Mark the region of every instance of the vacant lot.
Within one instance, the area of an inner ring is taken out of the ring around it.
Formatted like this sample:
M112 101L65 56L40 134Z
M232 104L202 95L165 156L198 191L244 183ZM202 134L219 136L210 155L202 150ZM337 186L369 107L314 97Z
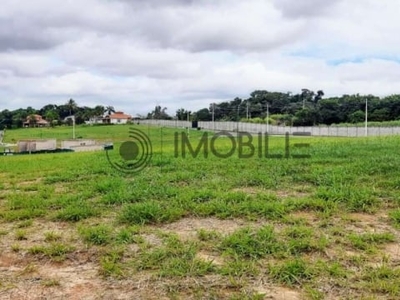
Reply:
M138 174L122 174L111 167L104 152L0 156L0 299L334 299L400 299L400 138L333 138L290 137L289 153L306 152L312 158L294 159L251 158L239 159L236 154L223 160L214 156L174 157L174 129L141 127L134 125L149 135L153 145L153 156L149 166ZM109 153L112 159L119 159L118 145L130 135L128 126L106 126L102 127L77 127L77 136L115 142L115 149ZM31 137L70 138L71 128L13 130L7 131L5 142ZM282 137L270 137L269 154L285 154L285 141ZM219 139L217 148L228 153L230 139ZM189 138L195 147L200 139L201 132L192 131ZM293 143L310 143L310 148L294 148Z

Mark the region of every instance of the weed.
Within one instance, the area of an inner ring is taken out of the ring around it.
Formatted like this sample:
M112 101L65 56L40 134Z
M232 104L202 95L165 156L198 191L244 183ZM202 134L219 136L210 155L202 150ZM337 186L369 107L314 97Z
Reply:
M396 210L395 210L389 213L390 218L395 226L400 226L400 209Z
M78 203L72 204L61 210L55 217L57 220L64 221L76 222L91 217L98 216L99 212L91 206L88 204L84 202L80 203Z
M244 228L237 231L225 237L222 242L219 248L229 253L245 258L259 258L269 254L276 254L282 249L280 244L275 235L274 230L272 226L265 226L257 230L253 230L249 228Z
M218 240L221 236L222 235L218 232L214 230L211 231L203 229L201 229L197 231L197 236L200 241L213 241Z
M33 222L31 219L26 220L22 221L15 226L18 228L26 228L32 226Z
M153 201L147 201L149 202L137 203L133 204L124 206L119 216L119 220L123 223L134 224L150 224L155 223L170 222L174 221L178 219L183 215L183 211L177 207L163 207L160 203Z
M61 239L61 235L58 233L52 231L50 232L46 232L45 235L45 241L48 242L52 242L59 241Z
M298 259L290 260L275 266L270 266L269 272L272 278L278 281L278 282L286 284L290 286L297 284L300 285L312 278L314 274L314 270L310 267L308 263L303 260L299 258Z
M59 280L57 279L46 279L48 280L44 280L40 283L44 286L47 287L51 287L60 286L61 284Z
M27 232L24 230L17 230L15 234L15 239L18 240L27 240Z
M52 243L51 245L47 246L39 246L41 245L34 246L28 249L28 252L33 255L44 257L47 257L55 261L61 261L65 260L66 253L67 254L73 251L74 251L74 247L67 245L59 243Z
M80 233L82 236L85 242L90 243L96 245L106 245L110 243L112 239L112 229L110 226L106 225L97 225L99 226L87 227L83 227L80 229Z
M366 288L373 292L376 292L388 295L392 297L400 297L400 287L398 283L400 279L400 268L393 268L386 265L381 266L376 268L368 268L366 269L362 278L366 282L365 284Z
M22 248L21 247L19 244L13 244L11 245L11 249L13 252L17 252L21 251Z
M27 220L46 215L46 211L41 209L18 209L16 210L6 211L0 212L0 218L2 218L6 221L10 222L15 221Z
M132 232L127 229L124 228L119 231L116 237L116 241L119 243L124 244L129 244L133 242L134 240Z
M351 242L352 246L358 249L363 250L373 250L373 247L376 245L392 242L396 239L392 233L375 233L355 234L353 233L348 236L350 242Z
M30 263L24 267L24 268L17 274L21 276L22 275L26 275L36 273L38 271L38 267L34 264L32 263Z
M315 236L315 232L313 232L311 228L300 225L301 226L293 226L289 228L284 232L288 239L285 244L286 251L293 255L298 255L304 253L315 251L322 250L326 247L328 243L327 239L323 237L319 238L320 237Z
M236 295L230 297L229 300L261 300L265 299L265 295L264 294L260 294L252 292L241 292L240 294Z
M104 277L112 277L119 278L123 276L123 272L122 267L121 260L123 256L124 250L121 248L116 248L108 250L101 258L100 261L100 274Z
M243 260L239 257L234 257L234 258L225 263L220 269L219 272L221 274L227 276L241 277L244 276L249 277L253 277L257 276L260 272L259 268L257 266L256 262L252 260Z
M179 276L177 277L186 276L201 276L212 272L215 268L211 262L206 262L196 258L197 245L191 242L189 243L182 243L176 236L171 236L167 238L165 246L150 251L142 252L137 260L135 260L134 264L137 270L158 270L158 274L161 276Z

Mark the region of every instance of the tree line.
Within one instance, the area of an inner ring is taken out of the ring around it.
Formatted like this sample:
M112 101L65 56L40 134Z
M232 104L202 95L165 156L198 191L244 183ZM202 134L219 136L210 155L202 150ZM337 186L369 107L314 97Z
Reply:
M143 116L137 115L145 119L172 119L198 121L229 121L268 122L280 125L307 126L323 124L329 125L343 123L359 123L365 120L366 103L368 103L368 120L378 122L400 120L400 93L380 98L373 95L364 95L356 94L337 97L324 98L324 92L320 90L315 91L308 89L302 89L297 95L290 92L272 92L264 90L257 90L252 92L249 97L244 99L237 97L232 100L211 104L207 107L193 112L184 108L178 109L173 116L169 115L166 107L156 106L154 110ZM5 127L10 128L22 127L27 118L34 114L39 114L53 125L57 125L69 122L66 118L71 115L75 115L76 124L81 124L93 117L99 117L116 111L112 106L105 106L98 105L94 107L78 106L75 100L71 99L62 105L49 104L38 110L31 107L10 111L6 109L0 112L0 129Z
M70 99L65 104L61 105L50 104L46 105L40 109L35 109L30 106L26 108L22 108L11 111L6 109L0 112L0 129L7 128L17 128L22 127L24 122L29 121L31 126L35 126L35 120L34 115L40 115L53 126L64 124L69 124L73 121L67 117L74 115L76 124L82 124L86 121L96 117L101 117L106 114L108 115L115 112L114 106L106 106L98 105L94 107L79 106L74 99Z
M367 104L368 121L380 122L398 120L400 119L400 95L398 94L381 98L373 95L364 95L356 94L337 97L324 98L324 93L321 89L315 92L309 89L302 89L300 93L294 94L290 92L285 93L277 92L271 92L264 90L257 90L251 93L247 99L242 99L237 97L232 100L208 105L209 107L201 109L193 113L183 108L176 111L175 119L186 120L189 113L191 120L206 121L250 121L266 122L267 114L269 117L268 123L274 122L280 125L307 126L323 124L327 125L343 123L357 123L365 121L366 102Z

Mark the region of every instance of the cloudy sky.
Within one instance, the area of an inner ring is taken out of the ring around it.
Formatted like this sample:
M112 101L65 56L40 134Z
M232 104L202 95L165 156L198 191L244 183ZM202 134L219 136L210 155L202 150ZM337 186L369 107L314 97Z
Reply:
M180 106L194 111L215 102L230 100L237 96L246 97L256 89L297 93L302 88L325 91L326 97L347 93L374 94L382 96L400 92L400 24L398 20L399 0L164 0L2 0L0 6L0 110L31 106L38 109L48 103L63 104L72 97L80 106L111 105L132 115L148 113L157 104L168 108L167 112L173 115Z

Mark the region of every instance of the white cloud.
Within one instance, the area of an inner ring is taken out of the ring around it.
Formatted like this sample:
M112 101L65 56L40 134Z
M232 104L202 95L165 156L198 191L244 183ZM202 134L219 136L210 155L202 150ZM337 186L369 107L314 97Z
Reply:
M365 0L361 6L358 0L334 1L312 0L240 0L236 1L144 0L137 1L117 0L58 1L44 0L3 0L0 14L0 110L31 106L39 108L49 103L62 104L72 97L81 105L110 105L133 114L149 112L157 103L168 108L170 114L180 107L194 110L209 106L211 102L230 100L237 96L246 97L255 89L298 92L302 88L323 89L328 97L345 93L368 93L383 95L400 92L400 83L396 82L400 74L400 24L397 20L397 0Z

